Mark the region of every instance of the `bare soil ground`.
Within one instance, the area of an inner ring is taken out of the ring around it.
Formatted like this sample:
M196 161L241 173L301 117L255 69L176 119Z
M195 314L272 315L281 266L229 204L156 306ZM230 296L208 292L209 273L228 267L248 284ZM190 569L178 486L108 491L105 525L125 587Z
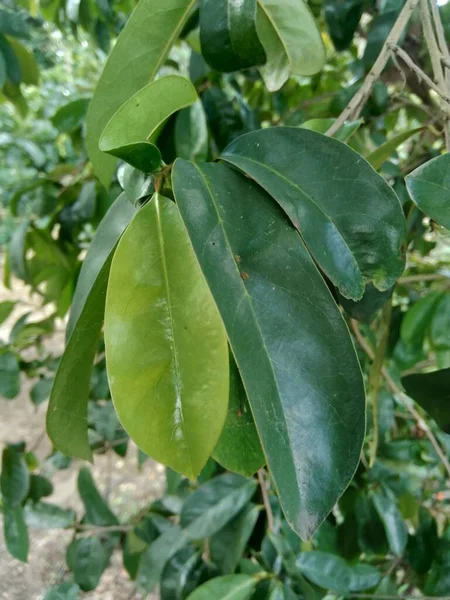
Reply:
M46 530L30 531L30 550L28 564L23 564L11 558L5 548L2 533L0 529L0 600L41 600L47 587L61 581L66 573L65 549L71 537L71 531ZM92 471L97 485L102 493L107 494L111 506L120 519L124 520L162 494L165 488L164 467L149 459L139 472L137 465L137 449L131 446L124 460L113 453L96 457ZM35 408L29 399L29 391L35 382L24 379L20 396L11 401L0 400L0 447L6 442L27 441L27 448L32 448L40 460L50 452L50 445L45 433L45 418L46 404ZM143 596L138 592L122 566L120 553L116 552L109 567L105 572L98 588L93 592L79 594L83 600L143 600ZM68 469L56 472L53 478L54 492L47 501L75 509L81 516L82 506L76 490L76 479L82 461L74 461ZM0 300L16 300L23 301L15 309L13 314L0 328L0 339L5 339L12 325L20 315L32 309L34 299L29 298L28 289L19 282L15 282L12 291L4 289L0 284ZM57 355L61 352L63 345L63 322L49 342L49 349ZM150 595L147 600L156 599L157 595ZM44 316L45 310L35 318Z

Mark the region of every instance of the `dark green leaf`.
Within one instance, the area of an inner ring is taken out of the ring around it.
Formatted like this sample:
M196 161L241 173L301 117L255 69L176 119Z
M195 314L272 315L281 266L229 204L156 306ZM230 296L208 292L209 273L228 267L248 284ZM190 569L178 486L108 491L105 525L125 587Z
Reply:
M0 349L0 396L1 396L7 399L12 399L16 397L20 390L20 372L19 363L16 354L4 349Z
M405 179L408 191L414 203L428 216L448 229L450 229L450 154L446 153L425 163L408 175Z
M21 504L28 494L30 482L29 472L22 452L11 446L8 446L3 449L2 456L2 465L0 479L0 489L4 502L11 507Z
M50 480L43 476L38 474L31 474L30 478L30 482L28 496L30 498L35 502L37 502L42 498L51 495L53 492L53 486Z
M381 578L381 573L376 567L369 565L360 563L348 567L350 575L349 589L353 592L363 591L376 586L379 582Z
M320 587L341 594L347 594L350 590L351 574L346 562L338 556L318 551L312 552L302 552L296 561L296 567L306 578Z
M376 314L390 298L393 292L393 288L382 292L376 289L372 283L368 283L361 299L357 301L350 300L344 297L338 292L340 303L348 315L349 314L352 318L365 323L370 323Z
M403 343L416 347L422 346L424 339L431 324L431 320L438 304L444 295L440 292L430 292L421 298L409 309L404 318L401 325L400 336Z
M450 293L446 293L438 303L434 312L430 330L430 340L434 349L439 350L446 350L450 349Z
M0 324L1 324L9 317L13 310L16 305L16 302L12 301L4 301L0 303Z
M297 234L271 199L251 181L223 165L194 165L177 159L173 173L174 192L198 258L221 313L246 390L270 470L278 490L283 508L292 527L305 538L309 537L327 514L352 477L358 463L364 430L364 393L360 370L346 326L324 282ZM323 445L327 452L318 451L318 437Z
M119 243L111 267L105 313L105 337L107 364L113 401L122 426L142 450L157 460L191 478L198 475L216 445L226 417L229 389L228 364L228 350L225 331L213 299L196 260L176 205L169 199L156 195L139 211Z
M38 64L34 56L31 52L15 39L8 38L8 41L13 50L20 65L22 76L22 82L31 85L39 85L39 69Z
M49 399L51 391L53 384L53 378L48 378L44 377L39 380L30 391L30 398L34 405L38 406Z
M105 126L121 105L140 89L153 80L166 58L171 46L176 40L194 5L197 0L143 0L138 5L122 31L106 64L89 107L87 117L87 132L86 145L95 171L104 185L108 187L115 165L115 159L104 154L98 147L99 140ZM149 35L149 23L152 30L157 35Z
M428 373L414 374L402 378L402 382L407 394L417 402L436 422L441 429L447 433L450 433L450 368Z
M50 399L47 415L47 431L55 446L66 454L90 460L91 454L87 434L87 407L92 367L103 322L106 290L112 254L119 238L136 211L123 194L114 203L99 226L81 270L67 327L68 343L58 368Z
M7 550L13 557L23 562L27 561L29 545L28 535L28 531L24 521L23 509L20 505L12 508L7 505L3 506L3 513L4 535Z
M85 510L85 522L101 526L108 526L118 525L118 520L109 507L106 501L99 493L96 487L89 468L84 467L79 471L78 478L78 491L82 500Z
M242 574L237 575L228 575L212 579L202 585L189 595L188 600L247 600L259 581L257 578Z
M48 588L43 600L78 600L79 594L80 589L78 585L70 582L64 582L57 585Z
M372 165L374 169L378 170L383 164L396 151L398 147L411 137L420 132L423 131L423 127L419 127L411 130L405 131L395 136L387 141L366 157L367 162Z
M28 527L35 529L64 529L70 527L75 524L76 518L76 513L71 509L66 509L54 504L41 502L35 503L28 503L25 507L24 511L25 521Z
M60 132L69 133L73 132L82 126L85 120L90 99L86 98L81 98L72 101L58 109L55 114L51 118L51 122Z
M184 600L189 592L185 587L190 584L189 579L192 574L192 572L201 560L199 551L195 546L189 545L177 552L166 565L162 574L160 588L161 600ZM196 582L191 582L194 583L194 587Z
M372 497L375 507L382 522L383 522L390 549L395 556L402 556L406 546L408 535L407 529L397 505L393 499L380 492L374 492Z
M256 10L257 4L256 0L243 0L239 2L232 0L202 0L200 15L200 34L202 53L205 59L210 66L218 71L227 72L249 68L266 63L266 56L256 30Z
M234 359L230 356L230 392L227 418L220 437L213 454L216 461L226 469L248 477L252 475L265 464L265 459L242 380Z
M98 536L77 538L68 546L66 558L68 567L72 572L76 583L85 591L90 591L96 588L104 571L108 566L112 553L114 547L108 539L103 540Z
M238 564L242 556L260 513L260 507L253 505L248 505L219 531L210 538L210 551L211 559L218 567L221 572L225 574L232 573L236 570Z
M12 84L17 85L21 83L22 79L22 71L20 62L12 46L9 42L4 36L0 34L0 52L2 55L6 65L6 69L8 78ZM0 16L0 24L1 22L1 14Z
M345 297L357 300L362 297L366 281L372 281L377 289L384 291L390 288L403 271L405 261L403 254L405 220L400 203L392 189L360 156L347 146L332 138L300 128L276 127L246 134L230 144L223 154L223 158L249 175L278 201L302 236L308 248L323 270Z
M11 238L8 251L9 255L9 265L12 273L24 281L28 281L28 274L25 259L25 251L28 231L30 224L29 220L25 219L23 223L15 230Z
M3 34L18 38L23 38L28 39L30 36L30 30L26 18L26 13L20 10L12 11L0 7L0 34Z
M192 494L183 505L180 523L186 534L193 539L201 539L213 535L233 519L244 507L250 500L255 491L256 481L252 479L249 480L239 475L227 473L208 481Z
M341 51L347 49L351 44L355 32L357 28L363 11L364 5L361 0L325 0L324 4L325 6L324 13L330 36L337 51Z

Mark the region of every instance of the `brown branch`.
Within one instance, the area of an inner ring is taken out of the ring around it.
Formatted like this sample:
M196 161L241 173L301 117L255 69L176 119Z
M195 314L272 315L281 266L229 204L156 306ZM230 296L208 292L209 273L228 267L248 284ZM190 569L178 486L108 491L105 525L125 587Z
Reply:
M365 79L363 84L349 102L335 122L325 134L332 137L344 124L348 119L357 118L370 95L373 87L383 71L390 57L390 45L396 45L400 38L413 12L418 5L420 0L407 0L394 25L386 40L378 57Z
M259 469L257 473L258 480L260 487L263 499L264 506L266 511L268 523L268 531L271 532L274 530L274 518L268 494L266 478L265 477L265 469Z
M387 385L393 394L399 398L402 403L416 421L418 425L428 438L446 470L450 478L450 464L445 454L436 438L428 425L412 404L412 399L408 397L394 381L385 367L382 367L381 372L385 380ZM375 355L373 350L361 333L357 321L350 319L350 326L359 344L371 360L374 360Z

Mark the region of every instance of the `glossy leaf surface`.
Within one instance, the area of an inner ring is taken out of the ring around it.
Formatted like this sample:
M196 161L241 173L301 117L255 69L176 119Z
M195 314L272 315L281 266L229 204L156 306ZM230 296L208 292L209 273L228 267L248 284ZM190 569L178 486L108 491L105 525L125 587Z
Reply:
M362 297L366 281L372 281L376 288L383 291L391 287L403 271L405 261L403 249L405 230L404 215L399 201L392 189L357 153L337 140L303 129L287 127L279 127L252 132L235 140L224 151L223 158L249 175L277 200L301 234L309 250L322 269L345 297L357 300Z
M213 454L215 460L227 470L249 477L265 464L265 459L251 410L239 371L233 358L230 358L230 392L227 417L220 437Z
M212 579L196 589L193 593L189 595L188 600L212 600L213 597L216 600L247 600L258 583L257 579L248 575L240 574L235 575L228 575Z
M200 16L200 36L202 53L207 63L213 68L219 71L226 72L244 69L265 63L266 59L265 51L260 42L256 29L256 0L202 0Z
M384 525L390 549L396 556L402 556L405 549L408 537L407 529L400 512L394 500L382 493L378 492L373 494L372 498L376 509L380 518Z
M96 173L105 186L109 185L116 162L114 158L104 154L98 147L99 139L106 124L123 103L144 86L153 80L167 56L171 46L176 40L190 13L197 0L141 0L122 31L105 66L88 110L87 119L87 136L86 141L88 153Z
M11 507L19 505L26 497L29 490L30 481L29 472L22 453L18 451L13 447L8 446L3 449L2 456L0 483L0 489L3 501Z
M364 432L365 406L361 373L347 328L326 286L297 233L290 225L274 201L252 182L224 165L195 165L178 159L175 164L172 178L175 195L199 261L221 313L233 352L242 377L271 473L277 486L282 506L290 524L303 538L308 538L325 517L347 485L357 465Z
M249 480L239 475L231 473L226 473L209 481L193 493L183 506L180 523L186 534L193 539L200 539L211 536L218 531L239 513L249 501L255 492L256 482L253 478Z
M258 34L267 56L267 63L260 69L268 91L278 91L291 75L312 75L321 70L325 61L325 52L321 37L309 8L303 0L258 0L257 23Z
M103 322L107 284L112 255L118 239L136 211L123 194L112 206L99 226L81 270L68 324L68 342L64 353L59 364L52 390L47 415L47 431L55 446L65 454L86 459L92 458L87 433L87 406L92 367Z
M118 416L124 428L141 449L152 457L191 478L197 476L215 447L226 417L229 390L228 371L228 351L225 332L216 306L196 260L185 229L175 204L162 196L156 195L136 215L120 242L113 259L108 287L105 317L105 338L107 365L112 397Z
M419 209L438 223L450 230L450 154L447 153L429 161L419 167L410 174L405 179L408 191L412 199Z
M436 422L441 429L447 433L450 433L450 369L443 369L435 372L408 375L402 378L402 383L408 395L416 401Z
M146 142L164 121L173 113L194 103L197 98L195 89L189 80L178 75L169 75L148 84L135 94L120 107L107 124L100 138L99 146L101 150L123 159L133 166L145 172L149 172L159 166L160 158L159 152L153 144Z

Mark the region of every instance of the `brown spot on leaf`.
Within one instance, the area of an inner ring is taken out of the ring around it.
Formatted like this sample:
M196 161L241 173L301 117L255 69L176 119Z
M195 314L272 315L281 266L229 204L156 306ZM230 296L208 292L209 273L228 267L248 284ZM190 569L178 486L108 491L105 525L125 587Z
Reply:
M245 272L241 272L240 275L243 280L247 280L249 278L249 274Z

